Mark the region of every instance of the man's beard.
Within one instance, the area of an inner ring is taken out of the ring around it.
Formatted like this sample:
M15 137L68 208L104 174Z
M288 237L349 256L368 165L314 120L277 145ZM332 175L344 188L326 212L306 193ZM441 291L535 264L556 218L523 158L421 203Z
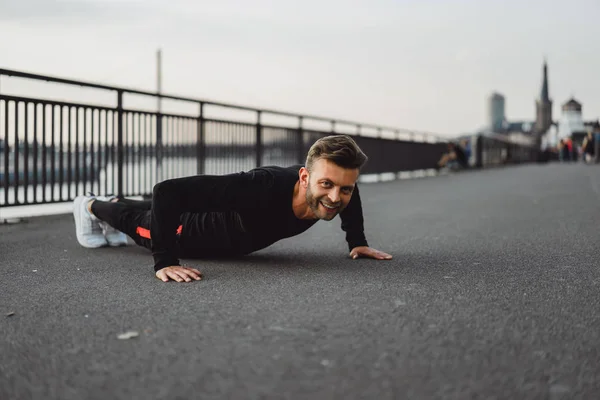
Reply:
M323 201L326 197L326 195L316 198L313 194L310 187L310 182L306 191L306 200L309 207L313 211L317 218L326 220L330 220L334 218L343 208L341 202L338 205L336 212L329 213L319 207L320 203L323 202L328 205L331 204L327 201Z

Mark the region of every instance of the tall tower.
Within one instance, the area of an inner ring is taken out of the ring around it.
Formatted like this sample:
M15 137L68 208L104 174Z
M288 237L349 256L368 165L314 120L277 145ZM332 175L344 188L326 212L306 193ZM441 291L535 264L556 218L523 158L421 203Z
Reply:
M492 93L488 100L488 125L490 129L494 132L500 132L502 129L506 119L505 116L505 98L500 94L496 93Z
M543 71L543 79L540 97L536 102L536 121L534 130L537 135L541 135L547 132L552 124L552 102L549 97L547 66L547 62L544 60Z

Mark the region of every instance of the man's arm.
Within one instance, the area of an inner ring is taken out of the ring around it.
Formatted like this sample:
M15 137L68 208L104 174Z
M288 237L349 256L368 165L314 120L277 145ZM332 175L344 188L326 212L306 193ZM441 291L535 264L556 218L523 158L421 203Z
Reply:
M259 173L253 171L221 176L196 176L166 180L154 186L153 193L151 215L151 227L152 251L155 263L155 271L170 266L179 266L179 260L175 250L176 246L176 229L180 222L180 215L185 212L238 211L255 207L260 204L260 194L264 193L262 189L272 184L268 174Z
M350 201L345 209L340 214L341 222L341 227L346 233L346 240L350 250L359 246L368 246L368 244L364 232L364 222L361 202L358 185L355 185Z
M359 193L358 185L356 185L353 192L351 199L347 207L340 215L342 222L342 228L346 233L346 240L348 244L350 252L350 256L355 259L362 256L382 260L390 260L392 256L386 253L369 247L364 232L364 221L361 201Z

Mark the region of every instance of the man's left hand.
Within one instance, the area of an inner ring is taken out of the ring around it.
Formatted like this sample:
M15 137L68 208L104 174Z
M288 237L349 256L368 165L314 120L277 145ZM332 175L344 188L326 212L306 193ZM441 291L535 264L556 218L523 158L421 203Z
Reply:
M377 259L382 260L387 260L392 259L391 255L381 251L365 246L359 246L352 249L350 255L353 259L357 259L359 257L365 257Z

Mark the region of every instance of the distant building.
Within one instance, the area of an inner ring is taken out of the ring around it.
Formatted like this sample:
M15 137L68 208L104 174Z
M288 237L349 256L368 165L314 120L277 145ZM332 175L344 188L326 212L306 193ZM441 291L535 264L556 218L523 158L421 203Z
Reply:
M572 138L574 142L581 144L586 134L593 131L596 127L600 126L600 120L590 121L584 121L582 113L582 104L573 98L562 104L562 112L560 120L550 129L544 137L543 143L549 147L556 147L561 139Z
M543 70L543 77L540 98L536 102L536 120L534 128L534 133L539 136L544 135L553 124L552 117L552 102L549 96L548 74L546 61L544 61Z
M497 93L493 93L488 100L488 112L489 124L488 128L491 133L498 133L508 135L516 134L521 135L535 135L540 136L547 132L549 128L553 125L552 118L552 101L549 96L548 72L547 63L544 61L543 70L542 85L539 99L536 100L536 116L535 121L508 121L505 115L505 97Z
M582 106L579 102L572 98L562 105L562 114L558 124L558 132L557 139L559 140L564 138L571 137L577 141L582 141L587 132L582 115Z
M530 121L513 121L509 122L507 121L503 127L503 133L507 134L514 133L531 134L533 133L534 123Z
M519 138L520 141L528 141L528 137L534 142L540 144L544 147L556 141L556 124L552 119L552 107L553 103L549 95L548 65L544 60L543 69L542 84L539 98L536 101L536 113L534 121L505 121L502 130L498 132L502 133L514 139Z
M504 125L506 121L505 112L505 98L500 94L496 93L492 93L488 100L488 124L490 130L494 132L498 132L502 130Z
M492 93L488 100L488 123L486 127L479 130L476 133L494 136L500 134L522 143L529 142L539 145L543 148L552 148L557 146L561 139L570 137L577 143L581 143L586 134L600 128L600 120L584 121L582 114L582 104L573 98L564 103L561 108L562 113L559 122L552 121L552 110L553 102L550 97L549 92L548 65L544 60L541 90L539 97L536 101L536 113L534 121L509 121L505 115L505 97L498 93Z

